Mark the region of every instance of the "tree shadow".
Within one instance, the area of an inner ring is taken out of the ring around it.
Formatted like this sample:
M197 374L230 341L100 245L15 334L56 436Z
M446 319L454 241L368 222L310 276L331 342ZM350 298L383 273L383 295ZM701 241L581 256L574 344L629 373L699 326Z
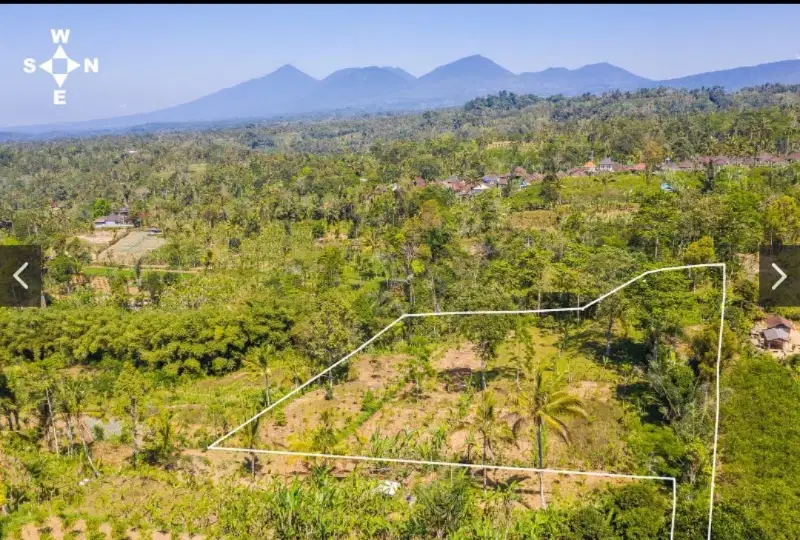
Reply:
M617 399L633 403L642 413L641 420L647 423L661 425L667 424L666 420L660 411L658 405L651 400L649 384L643 381L628 383L624 383L617 385L615 393Z

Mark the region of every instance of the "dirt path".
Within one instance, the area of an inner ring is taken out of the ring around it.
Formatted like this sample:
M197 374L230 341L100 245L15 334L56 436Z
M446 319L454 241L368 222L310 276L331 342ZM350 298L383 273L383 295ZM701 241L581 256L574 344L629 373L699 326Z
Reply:
M143 264L139 267L144 270L154 270L172 273L197 274L203 271L203 268L179 269L170 269L168 265L151 265ZM92 265L87 265L83 268L104 269L127 268L134 269L136 265L130 264L121 264L105 265L96 264Z

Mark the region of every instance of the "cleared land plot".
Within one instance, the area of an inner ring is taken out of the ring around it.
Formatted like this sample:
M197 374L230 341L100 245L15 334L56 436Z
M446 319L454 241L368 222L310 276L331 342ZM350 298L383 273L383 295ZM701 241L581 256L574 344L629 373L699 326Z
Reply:
M105 250L98 256L98 262L116 264L135 264L137 260L148 253L165 245L168 242L163 238L144 231L132 231L116 243Z
M114 241L115 237L114 231L106 230L97 230L90 234L78 235L77 238L82 241L93 245L108 246Z
M477 413L483 396L479 389L480 361L471 342L461 342L443 348L431 357L432 372L422 381L422 393L414 393L414 385L407 376L408 355L360 355L353 358L348 379L335 385L332 399L326 399L325 386L320 386L287 402L278 413L269 413L261 420L253 448L464 463L536 467L535 444L531 432L522 433L518 440L508 437L497 440L483 462L482 444ZM582 398L589 419L567 418L566 423L571 436L569 444L551 432L546 438L545 467L570 470L608 471L637 474L631 467L626 442L630 436L634 413L627 411L615 395L623 380L613 369L596 363L585 351L603 340L601 327L574 339L563 351L559 350L559 336L553 331L532 327L531 334L537 357L551 362L556 371L569 374L565 386L567 393ZM499 358L487 368L487 390L497 398L496 425L510 425L509 416L515 409L517 393L513 344L501 348ZM630 480L558 475L544 475L545 494L563 501L580 499L605 486ZM532 508L539 505L539 478L531 473L490 471L486 482L493 484L517 480L523 502ZM269 463L264 469L286 474L288 466L278 463L288 458L293 464L288 469L300 473L311 462L300 457L259 456ZM405 486L413 484L423 472L412 466L395 479ZM359 465L385 479L386 464L369 463ZM345 461L335 463L335 468L343 475L358 465ZM245 438L237 433L225 446L245 447ZM481 480L482 470L473 470L470 474ZM326 411L329 417L327 428L322 418Z

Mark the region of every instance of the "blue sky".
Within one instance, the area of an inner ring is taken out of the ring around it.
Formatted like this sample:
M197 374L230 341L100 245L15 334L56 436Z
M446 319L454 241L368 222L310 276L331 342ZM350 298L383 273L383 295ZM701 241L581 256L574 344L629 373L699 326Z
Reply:
M573 69L586 64L607 61L645 77L661 79L726 68L797 58L800 53L800 6L794 5L490 5L193 5L15 5L0 5L0 127L102 118L155 110L184 102L252 78L262 76L288 62L319 79L340 68L376 65L399 66L418 76L442 64L473 54L483 54L515 73L561 66ZM67 106L52 106L53 79L45 73L24 74L22 59L31 57L40 62L52 56L55 48L50 37L50 28L71 28L70 42L64 47L71 58L99 57L100 73L73 72L64 87L68 92Z

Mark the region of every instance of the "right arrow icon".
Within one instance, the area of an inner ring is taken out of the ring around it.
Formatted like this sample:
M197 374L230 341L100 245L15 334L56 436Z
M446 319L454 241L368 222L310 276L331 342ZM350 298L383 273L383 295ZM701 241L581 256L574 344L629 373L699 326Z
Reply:
M781 278L772 286L772 290L775 290L787 277L787 275L774 263L772 263L772 267L780 274Z

